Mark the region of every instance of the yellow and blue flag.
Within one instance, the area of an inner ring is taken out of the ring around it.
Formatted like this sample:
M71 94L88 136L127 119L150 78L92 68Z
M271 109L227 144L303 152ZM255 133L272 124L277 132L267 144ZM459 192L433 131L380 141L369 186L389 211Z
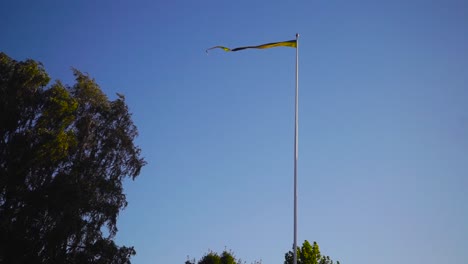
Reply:
M291 40L287 41L269 43L255 46L248 46L240 47L232 49L222 46L215 46L208 49L206 50L207 54L209 50L218 48L223 50L227 52L233 52L246 49L264 49L276 47L280 47L280 46L297 48L297 40Z

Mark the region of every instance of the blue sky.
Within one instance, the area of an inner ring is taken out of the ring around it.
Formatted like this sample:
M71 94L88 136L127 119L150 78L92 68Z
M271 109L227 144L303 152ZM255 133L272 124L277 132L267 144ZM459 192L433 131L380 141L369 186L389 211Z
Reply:
M7 0L0 4L0 50L17 60L29 58L41 61L53 79L74 83L70 66L92 75L111 99L117 92L125 94L140 134L137 140L148 163L137 180L124 183L129 205L119 216L118 244L135 245L137 252L132 263L184 263L187 255L198 258L209 249L219 251L226 247L248 262L261 258L265 264L283 263L284 253L292 247L294 74L295 52L291 47L228 53L218 50L205 55L205 49L215 45L234 47L293 39L296 32L300 33L299 227L298 240L318 241L322 252L344 263L462 263L468 259L468 74L468 2L462 0L388 1L355 1L335 0L291 1L41 1Z

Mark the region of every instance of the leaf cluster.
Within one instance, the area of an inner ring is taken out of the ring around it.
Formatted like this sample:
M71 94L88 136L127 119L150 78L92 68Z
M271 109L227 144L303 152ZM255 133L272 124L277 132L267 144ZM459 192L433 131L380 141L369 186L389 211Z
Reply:
M334 264L333 260L329 256L321 255L318 243L314 241L312 246L306 239L301 247L297 247L297 264ZM290 251L285 254L285 259L284 264L293 264L293 251ZM335 264L341 264L338 260Z
M184 263L187 264L246 264L246 262L240 259L237 259L232 251L229 251L225 250L220 254L219 254L213 251L210 251L203 256L198 262L194 259L189 259ZM261 260L259 261L255 261L251 264L261 264Z
M124 177L135 179L146 162L141 157L141 150L133 142L138 133L122 95L115 100L109 100L92 78L74 69L75 85L68 87L57 81L48 87L50 79L42 64L33 60L17 61L0 52L0 246L0 263L129 263L130 256L135 254L133 247L117 246L113 240L117 232L117 219L119 212L127 206L122 184Z

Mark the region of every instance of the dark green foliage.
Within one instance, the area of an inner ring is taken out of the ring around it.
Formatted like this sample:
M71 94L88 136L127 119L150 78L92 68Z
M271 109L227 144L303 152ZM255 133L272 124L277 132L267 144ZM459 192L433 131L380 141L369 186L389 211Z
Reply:
M211 251L207 253L206 253L197 263L195 259L186 261L185 264L244 264L246 263L239 259L236 259L233 253L225 250L219 255L218 253ZM256 261L252 264L261 264L261 261Z
M225 251L223 251L222 255L221 253L220 262L222 264L237 264L235 257L229 252Z
M215 253L211 252L207 254L197 263L200 264L221 264L221 259L219 255Z
M30 59L19 63L0 52L0 263L128 263L131 256L135 254L133 247L117 246L113 240L117 231L116 223L118 214L127 204L121 181L126 177L136 178L145 162L140 156L140 149L132 143L138 134L122 95L111 102L91 78L74 69L75 83L71 88L57 82L47 88L50 79L41 64Z
M334 264L333 260L331 260L329 256L322 256L317 242L314 242L312 246L306 239L301 247L297 246L297 264ZM293 264L293 251L290 251L285 254L285 259L284 264ZM341 264L338 260L335 264Z

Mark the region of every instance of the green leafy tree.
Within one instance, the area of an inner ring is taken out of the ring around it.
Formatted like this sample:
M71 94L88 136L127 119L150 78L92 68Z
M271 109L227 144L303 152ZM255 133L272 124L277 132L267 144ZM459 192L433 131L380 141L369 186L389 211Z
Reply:
M132 143L138 134L122 95L115 100L109 100L92 78L74 69L75 84L69 88L58 81L49 86L49 77L41 64L33 60L17 61L0 52L0 263L130 263L130 257L135 254L135 248L115 245L114 238L118 230L116 224L118 214L127 204L122 185L123 178L129 177L135 179L146 162L140 157L140 149Z
M211 251L205 254L197 263L195 259L185 261L185 264L197 264L195 263L202 264L246 264L240 259L236 259L236 258L232 252L224 250L221 254ZM256 261L252 264L261 264L261 261Z
M301 247L297 247L297 264L334 264L333 260L331 260L329 256L323 256L321 255L318 243L314 241L312 246L306 239ZM284 264L293 264L293 251L290 251L285 254L285 259ZM339 260L335 263L340 264Z
M200 264L221 264L221 258L217 253L211 252L202 257L202 259L197 263Z

